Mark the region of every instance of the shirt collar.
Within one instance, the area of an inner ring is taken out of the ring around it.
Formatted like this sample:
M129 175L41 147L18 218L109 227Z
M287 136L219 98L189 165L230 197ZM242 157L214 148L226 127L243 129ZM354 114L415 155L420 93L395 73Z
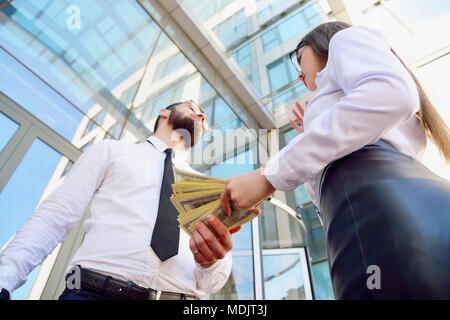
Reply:
M150 142L156 149L162 153L163 152L168 148L164 142L157 137L153 135L146 140Z

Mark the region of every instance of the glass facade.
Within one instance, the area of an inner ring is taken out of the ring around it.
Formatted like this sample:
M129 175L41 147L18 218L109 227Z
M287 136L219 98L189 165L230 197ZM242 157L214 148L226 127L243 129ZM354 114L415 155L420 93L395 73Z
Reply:
M315 206L311 201L306 192L303 184L291 192L285 192L286 203L297 212L303 221L306 229L304 231L306 240L304 240L308 249L309 258L311 263L313 283L315 292L315 298L322 300L334 299L334 294L331 284L330 273L327 260L325 232L317 215ZM280 129L279 142L281 148L287 145L291 139L299 133L289 125Z
M202 146L207 146L230 130L246 127L240 117L219 95L137 2L125 0L119 1L80 1L76 3L76 10L70 11L72 1L37 1L33 2L17 0L10 3L0 2L0 62L1 72L0 91L82 152L91 145L103 139L119 139L132 143L141 141L152 134L154 121L160 109L175 102L193 99L205 108L212 131L203 137ZM1 247L5 245L45 196L58 185L70 170L74 161L67 156L58 153L37 138L24 159L1 192L1 212L10 212L16 219L3 215ZM250 223L235 236L233 276L222 291L212 298L255 299L254 285L253 260L252 227ZM255 169L255 160L244 160L255 156L248 144L232 150L225 150L220 159L211 151L212 161L192 164L199 171L225 178ZM1 114L1 130L0 141L2 149L18 129L18 124ZM28 282L13 294L13 299L25 299L30 293L30 289L39 271L38 266L28 278ZM17 192L27 181L33 188L33 196L19 202ZM47 163L46 167L27 175L26 171L35 161ZM80 14L79 26L70 24L77 10ZM46 147L49 151L35 149Z
M303 84L297 80L297 73L286 56L288 52L294 49L304 34L320 23L328 20L326 8L318 1L310 1L302 2L291 0L286 1L253 0L249 1L231 1L221 10L217 10L207 18L202 13L206 5L200 5L195 1L185 1L204 24L205 28L217 37L218 42L226 48L226 53L236 62L248 79L252 86L269 110L273 111L277 108L292 105L294 101L306 93L306 89ZM225 10L230 15L224 15Z
M54 176L55 171L62 156L56 151L40 140L36 139L0 194L0 247L2 247L13 237L15 232L23 225L40 201L41 197ZM14 299L25 299L33 283L39 269L38 265L30 275L20 291L14 293ZM36 167L36 163L41 164Z

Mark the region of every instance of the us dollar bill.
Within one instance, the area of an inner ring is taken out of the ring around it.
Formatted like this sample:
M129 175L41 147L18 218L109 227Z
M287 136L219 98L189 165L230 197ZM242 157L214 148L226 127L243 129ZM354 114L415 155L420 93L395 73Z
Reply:
M223 189L225 185L224 183L212 183L210 182L206 183L202 181L196 180L190 180L193 182L187 181L180 181L171 185L174 193L178 195L179 194L180 194L203 191L217 191L221 192Z
M231 212L230 216L226 215L224 210L220 199L214 201L214 204L206 210L202 211L200 216L196 217L197 218L193 217L187 221L184 221L182 227L191 237L196 229L196 222L201 221L217 236L215 229L209 223L205 217L209 214L213 214L225 225L228 230L230 230L248 222L258 216L256 213L250 212L246 210L238 208L233 202L231 205Z
M202 192L195 192L187 195L179 196L172 196L171 199L172 202L179 212L181 214L197 208L209 203L215 200L220 198L221 193L219 192L208 193Z

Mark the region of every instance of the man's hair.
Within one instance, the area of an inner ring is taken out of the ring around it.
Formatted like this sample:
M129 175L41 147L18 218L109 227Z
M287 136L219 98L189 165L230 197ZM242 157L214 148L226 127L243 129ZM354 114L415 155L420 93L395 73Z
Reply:
M185 102L178 102L174 103L164 108L161 109L164 109L169 110L174 108L179 105L183 104ZM155 123L154 128L154 133L156 133L159 123L159 121L161 117L159 114L158 116Z

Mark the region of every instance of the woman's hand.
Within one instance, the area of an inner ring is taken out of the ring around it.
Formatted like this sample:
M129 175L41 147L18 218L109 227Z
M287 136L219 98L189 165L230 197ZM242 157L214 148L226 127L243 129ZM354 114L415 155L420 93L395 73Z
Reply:
M299 134L303 133L304 129L303 120L304 113L304 109L302 107L299 102L296 102L296 105L300 113L299 113L294 109L291 110L299 121L301 125L301 127L296 124L294 120L290 119L289 120L292 126ZM305 106L305 108L308 104L308 101L306 101Z
M263 174L263 167L251 172L235 176L228 179L225 187L220 197L225 213L231 215L230 200L234 201L239 208L251 211L259 210L258 206L271 195L275 192L275 188L270 183Z

